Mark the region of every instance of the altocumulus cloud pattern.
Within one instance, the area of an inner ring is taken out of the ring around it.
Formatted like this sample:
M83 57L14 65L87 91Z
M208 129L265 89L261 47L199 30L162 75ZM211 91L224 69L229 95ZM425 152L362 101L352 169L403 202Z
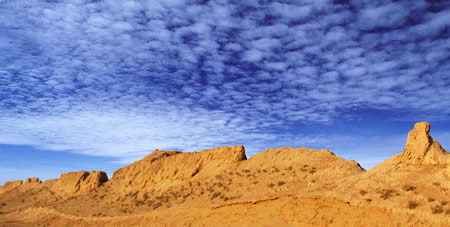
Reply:
M81 0L1 0L0 6L0 144L25 144L52 150L65 150L85 154L117 157L125 161L140 157L152 148L177 148L189 151L210 147L243 143L255 151L280 144L304 145L328 143L324 137L289 133L289 127L295 123L310 122L325 124L350 115L353 110L364 109L381 110L386 109L407 113L412 116L427 115L434 118L446 118L450 112L450 38L450 1L374 1L316 0L294 1L219 0L215 1L153 0L118 1L110 0L87 1Z

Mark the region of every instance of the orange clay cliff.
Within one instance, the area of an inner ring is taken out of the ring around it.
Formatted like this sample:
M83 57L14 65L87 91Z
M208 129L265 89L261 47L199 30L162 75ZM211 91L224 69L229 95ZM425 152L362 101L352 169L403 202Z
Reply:
M8 182L0 188L0 226L287 226L450 226L450 155L429 135L430 127L429 122L420 122L409 132L407 143L403 152L366 171L354 161L348 161L336 156L330 150L316 150L305 148L271 148L247 159L244 146L223 147L188 153L184 152L156 150L141 160L115 171L111 179L102 171L86 171L65 173L58 179L41 182L37 178Z

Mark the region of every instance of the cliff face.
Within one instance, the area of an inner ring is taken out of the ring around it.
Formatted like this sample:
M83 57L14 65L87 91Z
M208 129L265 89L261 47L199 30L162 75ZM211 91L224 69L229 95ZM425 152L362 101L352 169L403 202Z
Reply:
M421 122L415 124L414 128L409 132L408 137L407 143L405 147L403 152L398 158L398 162L406 164L419 165L445 165L449 164L450 156L448 152L443 149L439 143L432 138L429 134L430 128L430 124L427 122Z
M85 193L90 192L96 189L102 185L102 184L108 180L106 173L101 171L93 171L89 172L85 171L81 171L77 172L71 172L62 174L60 178L52 188L55 191L63 193L70 196L79 193Z

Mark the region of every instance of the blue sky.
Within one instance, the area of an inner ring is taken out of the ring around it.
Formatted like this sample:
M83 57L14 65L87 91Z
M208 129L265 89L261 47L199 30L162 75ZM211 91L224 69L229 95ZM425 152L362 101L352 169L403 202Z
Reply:
M432 135L446 148L450 148L450 1L365 1L361 0L247 1L221 0L213 1L155 0L114 1L56 0L0 0L0 182L27 177L55 178L62 172L85 169L112 170L141 158L156 148L195 151L224 145L245 144L249 156L274 146L326 148L347 159L355 159L368 169L402 150L408 133L416 121L431 121Z

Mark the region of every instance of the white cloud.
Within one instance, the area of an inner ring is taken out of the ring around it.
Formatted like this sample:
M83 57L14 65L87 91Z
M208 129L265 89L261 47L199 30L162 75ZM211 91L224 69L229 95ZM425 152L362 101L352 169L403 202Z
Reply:
M202 109L190 110L168 105L159 106L156 102L150 113L140 110L86 110L79 112L67 112L59 115L23 116L0 118L0 129L1 135L0 144L25 144L48 150L63 150L82 154L115 157L128 160L132 157L141 157L155 149L178 149L186 151L200 150L219 146L245 143L249 149L249 153L253 154L260 151L266 147L275 145L302 144L314 144L325 141L318 137L299 135L294 137L276 133L266 133L261 127L262 123L250 122L220 111L215 112Z
M243 53L242 59L246 61L255 62L257 62L263 59L264 55L264 53L260 51L255 49L251 49Z

